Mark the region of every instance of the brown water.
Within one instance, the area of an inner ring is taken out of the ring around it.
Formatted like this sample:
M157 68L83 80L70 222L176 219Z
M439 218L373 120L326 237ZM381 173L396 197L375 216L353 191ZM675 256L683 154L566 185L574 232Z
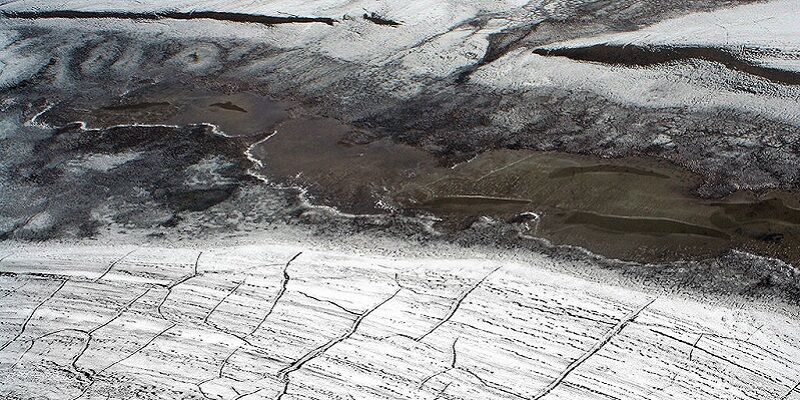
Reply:
M315 196L314 201L356 213L384 212L388 209L409 213L431 213L443 218L440 229L462 229L480 215L513 222L521 213L537 213L541 218L525 222L530 234L548 239L556 243L577 245L610 257L643 261L663 261L714 256L732 247L796 262L800 259L800 203L796 194L779 192L735 194L721 201L702 200L692 195L692 189L700 183L698 177L669 164L641 158L611 159L523 150L497 150L481 154L469 162L452 167L441 166L436 158L420 149L383 139L367 144L356 144L348 140L350 129L337 122L326 119L289 120L279 126L276 135L253 148L253 155L264 162L264 174L277 181L305 186Z
M138 92L125 97L78 117L93 127L126 124L179 125L202 123L208 123L217 126L228 136L244 136L257 135L269 132L288 115L282 104L263 96L250 92L241 92L232 94L218 93L208 91L172 88L168 90L158 88Z
M700 178L670 164L643 158L612 159L525 150L496 150L483 153L468 162L453 166L443 166L439 159L422 149L382 139L366 144L354 143L352 128L328 118L289 118L284 105L250 92L230 94L193 90L155 88L130 95L89 112L74 111L92 125L141 124L187 124L205 122L217 125L229 136L253 136L253 141L277 132L251 149L252 155L263 162L262 174L274 181L306 187L315 203L329 205L351 213L376 213L433 214L441 218L438 230L462 230L482 215L516 224L527 233L560 244L577 245L609 257L641 261L667 261L715 256L732 248L783 259L798 264L800 256L800 200L797 194L784 192L738 193L721 200L703 200L692 194Z

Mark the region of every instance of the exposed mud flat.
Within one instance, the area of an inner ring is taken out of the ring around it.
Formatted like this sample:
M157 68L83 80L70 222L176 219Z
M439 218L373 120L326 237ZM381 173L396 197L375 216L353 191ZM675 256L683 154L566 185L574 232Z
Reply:
M262 174L277 182L308 188L315 201L353 213L430 213L443 219L439 226L449 230L465 229L479 217L486 216L516 224L529 234L548 239L557 244L577 245L610 257L640 261L665 261L716 256L732 248L780 258L795 263L800 261L800 252L794 244L800 240L800 202L796 194L785 192L737 193L722 200L708 200L697 197L692 191L701 183L700 177L669 164L641 158L612 159L525 150L499 150L482 153L469 161L452 166L444 165L434 156L418 148L384 139L364 144L354 143L351 129L333 120L316 118L309 120L291 120L279 126L275 134L252 147L252 155L263 162Z

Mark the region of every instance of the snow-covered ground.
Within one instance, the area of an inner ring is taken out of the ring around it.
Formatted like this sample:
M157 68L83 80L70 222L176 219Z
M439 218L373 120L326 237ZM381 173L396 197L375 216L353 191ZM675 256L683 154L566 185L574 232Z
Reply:
M398 52L444 33L484 12L504 14L511 13L526 2L518 1L463 1L453 0L436 2L408 1L363 1L359 0L307 1L286 0L280 1L168 1L153 0L132 2L123 0L117 1L87 1L75 0L61 2L41 1L22 1L0 6L0 11L10 12L19 11L76 10L82 11L177 12L208 11L231 12L275 16L329 17L339 21L332 27L320 24L289 25L272 27L244 27L240 24L215 24L204 21L194 27L198 30L188 29L184 34L249 36L247 31L259 30L260 38L272 38L269 43L285 48L301 47L321 51L329 55L352 61L368 62L373 58L383 63ZM397 27L384 27L376 25L362 18L365 13L373 13L402 23Z
M708 62L702 62L706 68L698 69L696 65L672 65L659 68L632 68L575 61L564 58L540 56L521 49L508 54L501 63L490 64L474 74L474 81L490 86L519 90L548 87L560 87L601 93L616 102L648 108L689 107L696 109L735 108L750 112L756 112L769 118L795 124L800 123L800 108L797 101L800 95L800 87L787 87L775 96L764 96L753 92L728 90L730 82L723 78L726 73L724 67ZM763 85L744 74L740 74L741 81L751 81L757 86Z
M579 47L603 44L626 46L697 46L728 49L732 51L749 50L753 60L760 61L763 65L788 70L800 71L800 3L794 0L778 0L769 2L757 3L708 12L691 14L667 20L642 29L629 32L608 34L553 44L547 47Z
M372 244L331 251L331 245L272 238L239 243L233 241L144 247L94 244L3 245L0 251L0 337L0 395L4 398L100 399L111 398L164 399L187 398L226 399L692 399L799 399L800 349L796 307L742 303L721 299L690 300L669 293L630 289L562 274L550 259L541 256L509 257L487 252L440 246L433 251L379 250Z
M224 1L111 1L74 0L64 1L22 0L0 5L2 12L67 10L94 11L168 12L215 11L277 16L327 17L339 21L332 26L321 24L286 24L270 27L212 21L173 21L166 25L152 22L120 23L113 20L71 23L65 20L41 21L40 25L84 29L115 29L145 32L150 31L179 36L250 38L286 50L296 49L371 68L392 70L391 76L382 77L381 88L403 99L411 99L423 92L430 78L441 79L478 64L490 45L490 36L525 26L532 32L559 9L580 7L591 2L457 1L430 2L410 1ZM800 92L796 87L770 83L711 63L669 65L642 69L583 63L560 58L546 60L525 46L516 51L511 51L478 70L475 82L501 90L508 88L523 90L540 87L587 91L623 104L649 108L690 107L696 110L736 109L795 124L800 123L797 104ZM795 0L778 0L769 2L737 6L709 12L694 13L665 20L648 27L623 33L611 32L544 44L543 48L578 47L602 43L625 45L705 46L738 50L749 49L742 57L770 67L796 71L800 66L800 7ZM370 12L401 23L398 27L379 26L361 17ZM13 66L3 76L24 73L21 64L2 61Z

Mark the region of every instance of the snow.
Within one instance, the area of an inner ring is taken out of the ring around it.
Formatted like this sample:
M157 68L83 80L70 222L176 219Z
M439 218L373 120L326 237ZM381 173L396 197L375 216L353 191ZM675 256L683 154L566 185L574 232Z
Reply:
M708 12L692 14L664 21L637 31L608 36L609 43L622 44L694 45L715 47L720 46L733 48L742 46L794 50L800 49L800 3L794 0L777 0L768 2L745 5Z
M91 398L263 398L292 397L325 399L436 398L488 399L497 398L597 399L610 396L635 399L754 398L797 398L800 346L797 330L798 310L793 306L680 294L664 289L619 284L610 271L568 274L566 263L538 254L521 255L446 246L428 248L394 242L324 243L277 233L267 237L145 245L108 241L34 244L0 243L0 397ZM26 24L90 31L111 28L135 34L242 39L357 63L362 73L381 73L381 67L398 67L385 80L386 88L406 87L398 96L412 96L431 78L442 78L478 60L487 47L487 36L506 27L501 18L481 30L454 26L485 11L513 13L524 1L419 1L157 1L23 0L0 6L3 11L61 9L86 10L208 10L337 18L334 28L320 23L265 26L208 21L141 22L110 20L3 21L0 86L8 86L35 73L50 55L26 52L13 27ZM776 86L702 62L646 68L626 68L539 56L520 48L477 70L470 81L492 90L553 87L599 94L617 102L646 107L736 108L800 124L799 89ZM555 46L583 46L597 43L738 46L780 49L782 55L759 58L766 65L794 68L800 43L797 0L755 4L677 18L637 31L560 43ZM214 47L200 43L191 50L204 51L206 63L189 67L212 71L223 63ZM146 59L133 47L111 69L133 70ZM380 27L359 17L367 10L404 23L399 28ZM132 157L81 159L80 167L112 168ZM725 79L731 76L770 95L737 90ZM212 170L200 169L197 184L215 178ZM31 223L45 228L50 222L44 213ZM596 265L572 266L577 270L596 271ZM77 44L59 44L66 55ZM509 124L521 123L508 111Z
M685 107L712 109L732 107L764 115L774 119L792 123L800 123L800 110L797 106L797 100L800 96L800 87L786 87L772 97L731 88L720 77L724 75L723 67L710 63L703 63L707 68L700 68L690 65L671 65L655 68L631 68L573 61L565 58L541 56L522 49L507 54L501 62L492 63L473 74L473 81L489 86L522 90L526 88L543 87L564 88L594 92L620 103L652 108ZM739 78L743 81L753 80L756 86L765 84L740 73Z
M33 44L35 40L21 40L19 33L8 31L0 31L0 67L0 88L13 86L23 80L31 77L35 75L46 61L45 56L41 54L35 54L25 53L21 51L25 46Z
M487 2L448 1L444 2L348 1L193 2L187 1L166 2L153 0L136 2L79 0L56 2L40 0L23 0L0 7L5 11L69 9L81 10L178 11L205 10L243 12L268 15L329 16L340 21L332 27L324 24L283 24L271 27L215 21L172 21L167 25L158 22L45 20L35 22L42 26L84 29L105 29L111 24L119 30L180 36L248 39L275 47L357 64L362 72L378 78L383 68L391 70L390 74L374 80L381 91L407 100L423 91L430 80L449 76L479 61L488 46L487 37L512 25L515 19L523 17L531 22L545 18L540 11L523 11L521 1ZM572 61L562 58L543 59L524 48L508 54L475 72L474 81L495 88L558 87L591 92L618 102L645 107L692 107L699 110L732 108L791 123L800 123L796 100L800 95L798 88L784 85L777 91L773 83L740 72L721 70L717 64L702 62L646 68L627 68ZM674 18L636 31L580 39L554 44L548 47L586 46L601 43L651 45L704 45L751 49L745 55L755 62L775 68L800 70L800 2L778 0ZM9 85L33 73L35 66L44 63L43 55L20 53L18 43L2 52L2 61L9 65L0 72L0 84ZM213 54L214 48L200 44L186 52L207 52L202 65L187 64L179 57L174 61L180 68L214 71L223 60ZM401 26L395 28L376 25L360 17L367 10L401 22ZM482 28L459 26L462 22L489 11L498 16ZM126 52L134 61L137 56L135 49ZM252 65L252 73L260 73L256 60ZM112 68L125 68L126 63L116 63Z
M790 392L799 373L800 340L796 334L797 307L739 305L726 300L700 297L693 300L660 291L652 292L579 278L553 270L551 261L537 254L514 260L492 253L442 246L432 255L380 251L366 242L346 251L317 241L299 242L278 235L258 238L258 244L234 241L163 246L85 243L32 245L7 243L0 249L0 268L4 301L0 304L0 366L12 370L0 383L0 395L87 399L112 397L160 399L194 396L229 399L251 392L250 398L336 398L379 399L400 398L507 399L511 398L598 399L614 396L635 399L693 399L701 392L712 398L780 398ZM88 375L64 374L70 366Z
M616 33L552 44L544 48L581 47L599 44L649 46L693 46L723 48L735 51L750 50L747 54L757 61L766 66L796 70L800 67L800 2L793 0L775 0L768 2L750 4L707 12L691 14L671 19L631 32ZM770 55L758 55L753 49L773 52L777 50L784 56L776 58Z
M330 29L322 24L312 24L301 26L278 26L270 28L277 39L274 44L286 48L313 45L329 55L349 60L380 56L387 57L437 34L443 33L459 23L473 17L484 10L495 12L508 12L527 3L519 0L493 1L473 1L455 0L434 2L408 1L350 1L346 0L308 1L285 0L281 1L196 1L182 0L166 2L159 0L144 0L133 3L126 0L109 0L103 1L81 0L54 2L46 0L23 0L0 7L2 11L35 11L58 10L153 12L162 11L173 11L186 12L204 10L278 16L330 17L338 20L343 29ZM398 28L380 27L361 18L363 14L372 12L402 23Z

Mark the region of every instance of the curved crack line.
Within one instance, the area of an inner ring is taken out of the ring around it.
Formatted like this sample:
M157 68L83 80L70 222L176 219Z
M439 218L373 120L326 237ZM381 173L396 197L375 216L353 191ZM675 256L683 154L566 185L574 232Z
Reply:
M231 296L246 282L246 278L241 281L231 290L207 313L203 319L203 323L208 324L208 320L213 313Z
M64 287L68 280L63 280L56 290L50 294L47 298L43 299L32 311L28 316L24 322L19 332L15 336L0 347L0 351L1 351L8 347L12 343L22 336L26 329L29 323L35 314L45 303L51 299Z
M134 351L126 356L120 359L105 367L93 375L91 383L84 388L80 394L71 400L76 400L84 396L89 390L96 382L96 376L102 374L109 369L123 362L137 354L143 350L168 331L177 325L176 323L171 323L168 327L161 331L156 335Z
M429 330L415 339L417 342L421 341L452 318L468 295L478 288L486 279L502 267L502 266L496 268L490 272L481 279L472 285L470 288L463 292L461 294L451 308L447 315L443 318L435 325Z
M76 356L74 356L70 364L75 371L88 375L86 372L78 368L77 364L80 359L88 349L93 338L93 334L100 329L112 323L128 310L134 304L148 293L152 288L151 286L142 293L127 303L116 312L114 316L107 321L85 332L87 336L82 349Z
M298 252L295 256L290 259L285 265L283 269L282 276L281 286L278 293L271 304L267 312L258 324L254 327L250 333L252 335L265 323L267 319L271 314L284 294L285 294L290 277L288 273L288 269L292 262L298 258L303 252Z
M124 259L130 255L137 250L139 249L137 248L136 248L127 253L113 262L106 268L102 274L93 280L95 283L103 279L113 268L115 266Z
M432 400L438 400L442 398L449 387L452 385L453 381L449 381L437 394L437 396Z
M453 342L451 347L452 355L450 366L449 368L432 376L432 377L455 369L467 373L475 378L484 386L490 389L521 399L526 399L526 398L498 384L486 380L465 366L457 366L457 354L456 345L459 339L457 337ZM449 386L453 382L451 381L441 390L437 396L437 398L441 397L443 393Z
M280 399L287 393L289 382L289 374L302 368L306 363L323 354L328 350L337 344L342 342L348 339L356 332L363 320L373 312L394 298L403 289L397 289L393 294L370 309L360 314L353 322L349 330L341 335L330 340L324 344L310 351L295 361L290 365L280 370L277 375L278 379L282 381L284 385L282 391L276 399Z
M239 400L246 397L253 395L264 390L264 388L261 388L253 391L240 394L232 400Z
M217 373L213 376L203 380L195 383L199 391L204 398L209 399L202 386L207 383L213 381L217 379L222 379L224 376L224 369L234 354L237 353L241 346L237 346L236 348L223 359L219 366ZM230 378L238 382L240 381L236 379Z
M548 394L563 382L569 375L573 371L589 358L600 350L628 325L629 323L633 321L649 306L659 298L655 298L635 310L622 319L588 350L580 357L571 362L561 374L535 396L532 400L537 400L542 398Z
M430 380L438 376L446 373L451 370L456 368L457 355L456 354L456 345L460 337L457 337L453 342L451 348L451 361L449 367L443 370L430 375L423 379L419 384L418 389L422 389Z
M342 306L335 302L330 300L321 299L301 291L298 291L299 294L303 295L303 296L316 301L319 302L330 304L343 311L349 314L356 315L360 314L359 313L348 309L343 306Z
M176 281L166 286L167 292L160 302L157 307L157 311L161 318L166 320L166 318L164 317L162 308L168 298L172 294L172 289L183 283L200 275L202 275L198 273L198 268L199 260L203 253L201 250L197 256L194 265L192 273L184 276Z
M693 361L693 355L694 351L698 346L699 343L703 337L705 333L700 333L696 341L692 344L692 348L690 350L688 357L690 361Z
M210 399L204 390L202 386L207 383L213 381L217 379L222 379L224 375L224 369L227 364L234 354L239 350L241 346L237 346L234 350L225 357L220 364L216 375L196 383L195 384L203 397L207 399Z
M474 372L469 369L465 367L459 367L458 369L472 376L478 380L481 384L489 388L512 396L516 398L527 400L527 398L522 396L496 384L485 380Z
M36 342L47 337L61 333L66 332L76 332L86 334L88 334L88 332L84 330L73 328L63 328L65 329L60 329L43 334L35 338L28 340L29 345L27 349L18 357L14 365L18 364L32 349Z
M220 365L218 372L217 378L221 380L224 376L224 370L227 365L232 357L238 352L241 347L239 346L234 349L223 361Z

